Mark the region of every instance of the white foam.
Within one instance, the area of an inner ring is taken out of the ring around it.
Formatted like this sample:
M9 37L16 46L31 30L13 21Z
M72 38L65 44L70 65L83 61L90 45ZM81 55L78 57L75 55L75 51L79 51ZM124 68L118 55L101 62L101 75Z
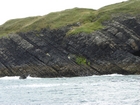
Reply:
M3 77L0 77L0 80L17 80L21 77L19 76L7 76ZM42 78L33 77L29 76L25 79L40 79Z
M112 77L115 76L113 77L118 76L125 76L121 74L119 74L113 73L115 74L111 74L99 75L92 75L92 77L98 77L103 76L108 77Z
M103 75L104 76L125 76L121 74L119 74L113 73L115 74L111 74Z
M12 80L19 79L19 76L4 76L6 77L1 77L0 80L2 79L3 80Z
M41 79L41 78L28 76L26 79Z

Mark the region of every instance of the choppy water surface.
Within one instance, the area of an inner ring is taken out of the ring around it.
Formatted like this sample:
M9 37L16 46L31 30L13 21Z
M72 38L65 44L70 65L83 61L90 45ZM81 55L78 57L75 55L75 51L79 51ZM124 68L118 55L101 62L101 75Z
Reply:
M140 105L140 75L131 76L133 75L126 76L114 74L110 75L96 76L83 77L65 78L33 78L29 77L25 80L23 80L17 79L20 77L6 77L0 78L0 105Z

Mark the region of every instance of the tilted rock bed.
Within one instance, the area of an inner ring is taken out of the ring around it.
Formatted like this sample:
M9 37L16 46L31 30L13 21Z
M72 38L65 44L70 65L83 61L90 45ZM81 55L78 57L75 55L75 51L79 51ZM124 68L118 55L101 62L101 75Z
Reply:
M32 31L25 33L12 34L7 38L0 38L0 77L7 76L16 76L29 75L35 77L66 77L83 76L98 75L115 73L124 74L140 74L140 17L137 16L135 17L124 15L126 16L122 16L114 17L112 20L104 22L103 24L105 28L99 31L94 32L90 34L82 33L76 35L72 35L68 36L66 34L70 28L70 25L57 30L43 29L40 31Z

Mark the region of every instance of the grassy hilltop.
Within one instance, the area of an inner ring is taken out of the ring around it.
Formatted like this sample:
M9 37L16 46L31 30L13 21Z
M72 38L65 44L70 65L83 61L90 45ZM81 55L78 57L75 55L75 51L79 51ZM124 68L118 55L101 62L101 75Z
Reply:
M42 16L30 17L18 19L15 19L7 21L7 22L0 26L0 37L5 36L8 34L12 33L21 32L26 32L32 30L39 30L42 28L49 28L53 29L60 28L67 25L71 25L76 23L80 24L78 26L74 26L67 34L76 34L82 32L90 33L96 30L102 29L103 28L102 23L104 21L110 19L112 15L121 14L129 14L136 15L140 13L140 0L128 0L128 1L115 4L106 6L97 10L90 9L78 8L68 9L63 11L51 13L47 15Z

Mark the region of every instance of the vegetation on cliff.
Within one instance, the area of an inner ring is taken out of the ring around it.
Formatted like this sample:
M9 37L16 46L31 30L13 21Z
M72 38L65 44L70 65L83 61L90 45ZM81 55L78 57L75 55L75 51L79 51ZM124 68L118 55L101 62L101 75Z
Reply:
M43 16L30 17L19 19L15 19L7 21L6 23L0 26L0 37L12 33L21 32L25 32L33 30L39 30L43 28L47 28L54 29L62 27L69 25L73 25L73 26L69 32L66 34L77 34L81 32L91 33L92 32L103 28L102 22L109 19L114 15L125 13L126 14L132 14L134 15L140 13L140 0L128 0L128 1L106 6L98 10L86 9L82 8L78 8L70 9L58 12L51 13L47 15Z

